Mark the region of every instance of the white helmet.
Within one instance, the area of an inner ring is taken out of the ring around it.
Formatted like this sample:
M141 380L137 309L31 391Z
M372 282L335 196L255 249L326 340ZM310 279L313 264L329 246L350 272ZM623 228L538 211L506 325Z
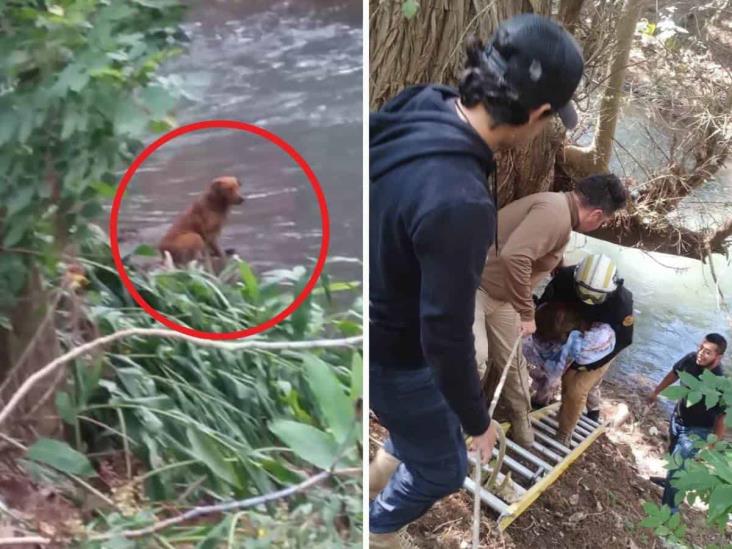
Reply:
M615 263L607 256L603 254L595 254L585 257L575 268L574 275L576 292L578 296L583 302L591 305L603 303L609 295L617 289L618 285L617 271Z

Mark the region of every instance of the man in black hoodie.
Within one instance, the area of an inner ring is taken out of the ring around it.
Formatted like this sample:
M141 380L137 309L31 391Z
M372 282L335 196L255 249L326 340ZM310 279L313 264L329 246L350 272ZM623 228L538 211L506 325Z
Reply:
M583 61L578 47L569 34L547 18L524 14L503 23L485 49L476 39L467 48L467 65L458 90L439 86L419 86L406 89L370 118L370 404L381 424L389 430L389 438L370 466L370 547L398 547L397 531L426 512L436 501L461 488L467 472L467 455L463 431L472 437L472 448L488 459L495 443L496 431L487 411L476 366L472 329L475 296L489 245L495 240L496 207L489 191L488 178L496 176L492 151L525 143L534 138L556 113L569 128L578 119L570 101L582 75Z

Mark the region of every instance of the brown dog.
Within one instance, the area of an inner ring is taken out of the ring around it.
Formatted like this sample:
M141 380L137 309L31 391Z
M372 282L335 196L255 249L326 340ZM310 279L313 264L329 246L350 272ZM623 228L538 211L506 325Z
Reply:
M158 248L165 258L167 251L176 265L185 264L193 260L203 260L209 257L209 253L214 256L223 257L224 253L217 242L231 205L244 203L244 197L239 193L240 183L236 177L225 176L213 180L205 192L184 212L178 217L159 243Z

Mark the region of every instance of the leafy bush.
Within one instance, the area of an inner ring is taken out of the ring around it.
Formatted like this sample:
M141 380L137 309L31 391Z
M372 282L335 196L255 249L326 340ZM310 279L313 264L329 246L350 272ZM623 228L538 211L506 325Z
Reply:
M691 505L698 500L708 505L707 522L723 531L732 512L732 445L725 441L718 441L715 435L710 435L707 440L697 440L694 445L700 450L694 459L686 460L683 468L676 471L671 482L679 491L679 497L688 499ZM725 423L726 427L732 427L732 413L728 413L732 407L732 379L722 376L717 376L708 371L704 371L699 379L685 372L680 372L680 384L669 387L660 394L671 399L686 399L689 406L704 400L707 409L720 404L726 412ZM655 534L678 544L683 543L686 530L681 515L672 515L669 507L647 502L643 504L647 517L641 522L641 526L653 529ZM681 465L668 455L667 460L667 468L677 468Z

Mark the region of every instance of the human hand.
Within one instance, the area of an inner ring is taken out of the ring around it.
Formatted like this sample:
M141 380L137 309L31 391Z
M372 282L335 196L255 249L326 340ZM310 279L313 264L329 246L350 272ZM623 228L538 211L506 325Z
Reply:
M648 406L652 406L656 403L658 394L654 391L647 395L646 399L646 403Z
M536 331L536 325L534 319L527 321L521 321L521 336L525 337L532 334Z
M490 458L492 454L492 451L495 445L497 436L497 423L492 419L488 428L483 434L473 437L470 446L471 451L480 451L481 461L487 462Z

